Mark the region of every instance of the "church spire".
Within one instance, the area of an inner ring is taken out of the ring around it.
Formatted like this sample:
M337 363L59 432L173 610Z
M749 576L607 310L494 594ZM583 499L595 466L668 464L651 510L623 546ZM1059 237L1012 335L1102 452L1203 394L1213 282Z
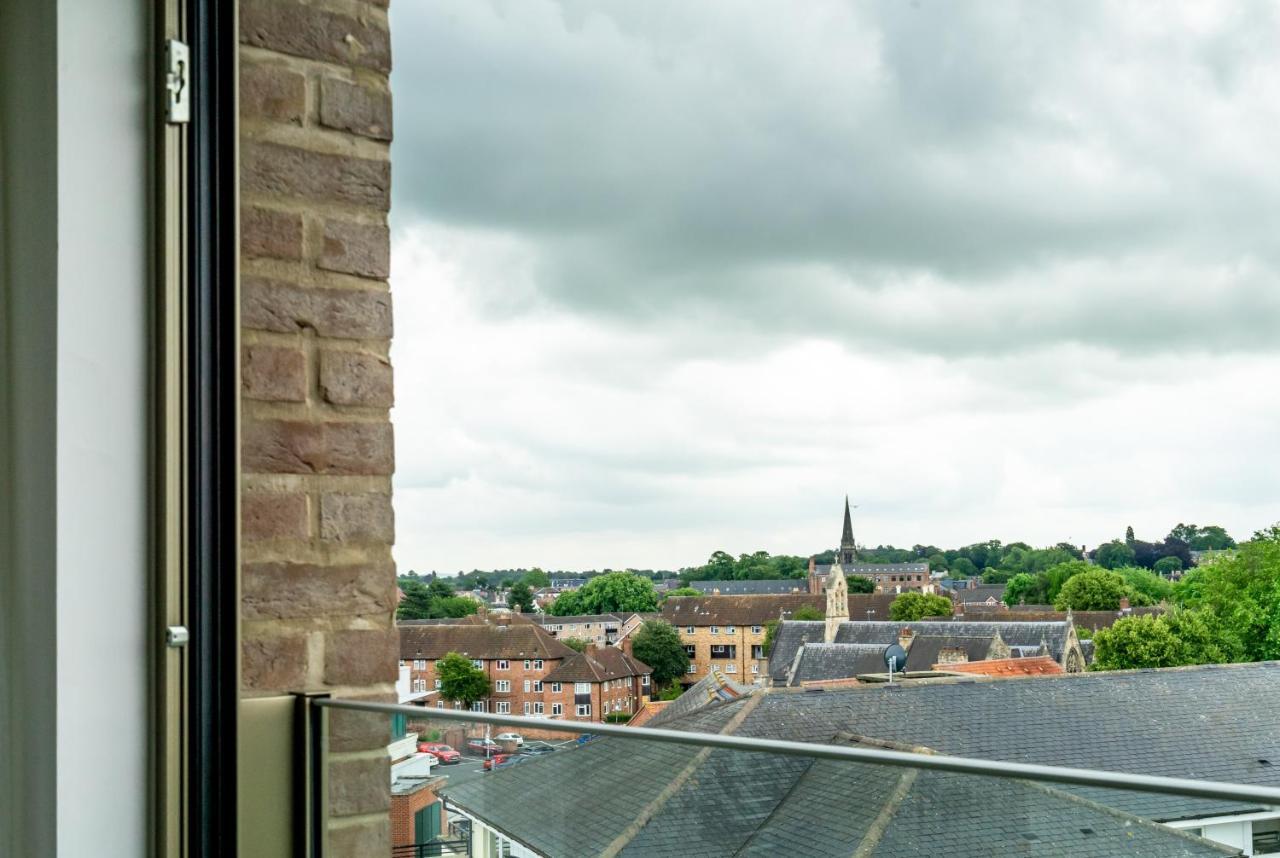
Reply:
M853 535L850 506L848 496L846 496L843 525L843 530L838 557L838 562L843 565L852 564L856 559L856 547Z

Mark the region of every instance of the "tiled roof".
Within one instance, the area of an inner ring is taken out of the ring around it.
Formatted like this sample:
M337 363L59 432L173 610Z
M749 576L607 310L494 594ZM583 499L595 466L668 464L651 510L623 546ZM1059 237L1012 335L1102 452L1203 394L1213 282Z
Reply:
M963 663L934 664L934 669L955 672L988 676L1023 676L1058 675L1064 672L1062 666L1048 656L1031 656L1033 657L982 660Z
M1005 590L1005 584L985 586L953 590L953 599L963 604L981 604L990 599L999 604L1002 600Z
M662 605L662 618L677 626L735 625L739 626L760 625L779 618L782 613L792 614L802 606L808 606L825 615L827 596L802 594L767 594L763 595L730 595L668 598ZM886 616L896 594L848 594L848 609L851 617L865 617L868 610L874 611L873 616Z
M836 642L861 643L896 643L901 629L909 628L916 634L939 634L972 637L988 636L997 632L1010 647L1038 647L1043 640L1048 646L1050 656L1060 661L1067 643L1069 625L1065 622L980 622L953 620L907 622L853 621L841 624L836 636Z
M988 634L976 635L961 635L940 633L924 633L913 636L904 668L907 671L929 671L940 659L943 650L963 650L968 661L978 661L988 657L996 643L997 635L994 631Z
M965 619L991 621L1052 621L1061 622L1066 620L1067 612L1054 610L1049 606L1012 605L1007 609L970 605L965 607L964 613ZM1074 626L1096 630L1110 627L1119 619L1126 615L1118 611L1078 611L1071 614ZM1162 606L1144 606L1131 609L1132 615L1163 614L1168 610Z
M807 682L851 678L863 673L879 673L885 670L884 654L886 647L882 645L808 643L802 648L799 663L790 675L790 685L797 686Z
M728 679L715 667L707 675L693 685L661 712L652 719L649 726L658 727L668 722L688 715L711 704L731 701L760 690L746 685L742 685Z
M666 707L670 705L670 701L648 699L644 704L627 723L628 726L637 727L646 725L655 717L663 711Z
M538 658L547 659L568 658L578 653L557 640L538 626L530 623L516 623L509 625L399 625L401 660L422 659L438 659L450 652L457 652L470 658L481 659L507 658L512 659Z
M804 578L797 579L749 580L719 580L691 581L689 586L708 594L718 590L720 595L743 595L808 593L808 581Z
M1017 780L991 779L862 764L660 744L639 739L602 739L441 791L461 808L543 855L702 856L796 856L859 855L887 858L928 855L968 858L993 855L1152 856L1218 856L1238 852L1148 821L1245 809L1218 802L1159 795L1048 787ZM1256 760L1276 758L1280 732L1280 664L1044 677L1037 679L798 693L780 690L695 709L662 725L668 728L824 743L892 742L931 747L943 753L1280 786L1280 767L1262 766ZM599 773L626 771L625 789L600 789Z
M588 650L567 658L544 679L550 682L599 682L653 673L652 669L615 646Z

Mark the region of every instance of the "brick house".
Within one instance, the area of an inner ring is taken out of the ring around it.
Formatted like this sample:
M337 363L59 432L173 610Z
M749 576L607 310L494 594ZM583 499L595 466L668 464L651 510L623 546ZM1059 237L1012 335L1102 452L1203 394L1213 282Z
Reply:
M562 713L564 720L602 721L612 713L635 713L649 696L651 687L651 669L621 649L613 647L592 648L565 660L548 676L545 686L547 715Z
M669 598L663 603L661 618L676 628L690 658L690 665L685 684L692 684L705 677L713 666L731 678L743 683L752 683L766 676L764 644L767 623L790 616L804 605L825 614L825 596L802 594L774 594L770 595L684 597ZM852 594L847 596L849 616L886 617L895 594Z

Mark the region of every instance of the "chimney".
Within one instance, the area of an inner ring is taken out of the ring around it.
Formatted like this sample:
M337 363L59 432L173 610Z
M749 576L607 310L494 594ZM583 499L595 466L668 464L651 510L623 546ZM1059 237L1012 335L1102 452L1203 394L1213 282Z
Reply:
M808 570L810 576L816 574L816 565L815 556L811 555L809 559Z
M914 634L912 630L908 627L903 627L899 630L898 641L899 645L905 650L910 649Z
M508 614L495 614L493 620L493 624L499 627L505 627L509 625L511 621L511 616Z
M1121 597L1119 605L1119 609L1122 614L1127 614L1131 613L1131 605L1128 597Z

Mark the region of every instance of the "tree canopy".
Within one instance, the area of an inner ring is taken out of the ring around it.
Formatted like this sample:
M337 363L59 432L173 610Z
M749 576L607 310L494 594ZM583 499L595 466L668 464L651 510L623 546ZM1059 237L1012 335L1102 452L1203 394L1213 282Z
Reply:
M952 615L952 601L944 596L911 591L898 595L890 605L890 619L896 621L914 621L929 617L946 617Z
M675 682L686 674L689 659L676 629L667 622L657 619L645 621L632 637L632 655L653 670L652 678L657 685L664 686Z
M662 598L695 597L705 595L700 591L691 587L681 587L667 591Z
M791 619L797 621L812 621L825 620L825 614L813 606L804 603L793 612Z
M1059 610L1115 610L1119 608L1120 600L1131 593L1120 574L1102 569L1090 569L1070 577L1063 585L1054 602L1055 608Z
M1203 618L1195 612L1176 611L1166 615L1141 615L1122 618L1109 628L1098 630L1094 636L1095 654L1091 670L1151 668L1226 662L1232 654L1231 650L1222 646Z
M405 596L397 608L397 619L430 619L452 617L461 617L476 613L480 605L471 598L455 596L453 588L446 582L438 578L426 583L416 578L400 578L398 583Z
M1221 641L1229 641L1246 661L1280 659L1280 529L1258 533L1258 537L1187 572L1174 588L1174 598L1179 604L1200 614Z
M519 607L520 611L527 613L532 611L534 607L534 595L529 585L522 581L514 584L509 591L507 601L508 606L514 609Z
M864 576L854 575L850 575L846 577L847 591L849 593L869 594L875 592L875 584L871 579Z
M1100 546L1094 551L1094 558L1097 564L1107 569L1111 569L1130 565L1134 562L1135 556L1134 549L1127 543L1117 540L1113 540Z
M579 589L563 593L550 606L549 613L560 616L620 612L652 612L657 610L658 599L651 579L625 572L613 572L593 578Z
M436 667L436 674L441 683L440 692L442 697L447 700L460 702L469 709L473 703L490 696L490 681L483 670L475 666L469 658L455 652L450 652L438 661Z

